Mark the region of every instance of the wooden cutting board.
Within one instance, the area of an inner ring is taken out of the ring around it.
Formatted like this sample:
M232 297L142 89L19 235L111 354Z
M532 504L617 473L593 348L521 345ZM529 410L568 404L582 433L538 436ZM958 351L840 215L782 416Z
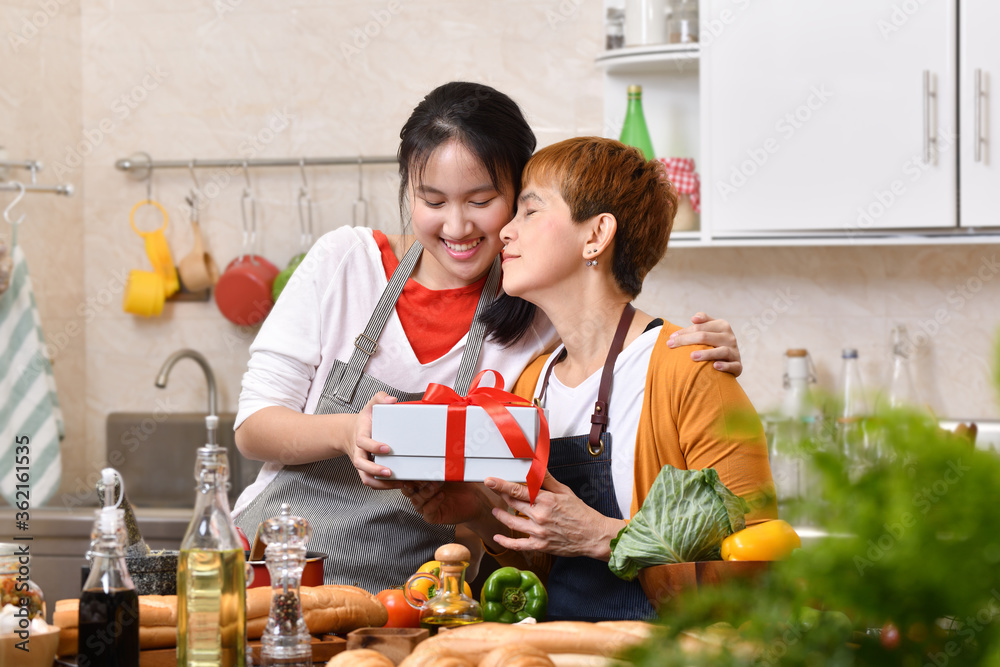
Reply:
M344 638L333 635L324 635L322 636L314 636L312 640L313 654L313 663L322 665L339 653L346 649L347 642ZM177 663L176 648L142 650L140 653L139 667L176 667ZM261 645L260 641L250 641L254 664L260 664L260 653ZM75 657L65 657L58 660L57 664L68 667L76 664Z

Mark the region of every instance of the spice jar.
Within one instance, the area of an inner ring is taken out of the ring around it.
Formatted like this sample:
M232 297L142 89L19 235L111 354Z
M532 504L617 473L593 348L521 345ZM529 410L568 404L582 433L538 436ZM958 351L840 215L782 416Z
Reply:
M22 552L22 545L7 543L0 543L0 609L9 604L18 607L27 607L29 620L40 617L44 620L46 616L46 607L42 591L35 583L30 580L30 567L28 555Z
M266 520L261 529L261 539L266 543L265 558L272 585L272 597L268 622L261 640L262 644L261 655L263 665L297 665L310 666L312 662L311 638L301 610L300 589L301 580L306 561L306 545L311 535L311 527L305 519L291 515L289 504L282 503L279 516Z

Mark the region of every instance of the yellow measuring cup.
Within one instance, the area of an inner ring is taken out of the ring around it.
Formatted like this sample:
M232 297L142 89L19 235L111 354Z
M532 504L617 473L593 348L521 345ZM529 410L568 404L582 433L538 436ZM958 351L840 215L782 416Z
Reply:
M155 272L163 276L164 298L168 297L179 290L179 282L176 269L172 259L168 244L163 233L168 223L168 215L164 207L159 203L150 199L138 202L130 211L130 223L134 232L144 239L146 252ZM150 205L158 209L163 217L163 223L160 228L152 231L142 231L135 225L135 215L137 210L146 205Z

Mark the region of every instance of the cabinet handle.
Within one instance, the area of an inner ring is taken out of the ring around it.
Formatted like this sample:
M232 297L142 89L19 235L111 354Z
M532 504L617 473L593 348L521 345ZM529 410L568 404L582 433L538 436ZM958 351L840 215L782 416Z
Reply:
M974 72L974 161L978 163L982 161L982 147L985 141L982 131L982 107L984 95L982 85L982 69L976 68Z
M923 107L924 141L924 162L928 164L937 164L937 138L933 120L934 110L932 106L932 100L936 108L936 88L930 70L923 70L923 93L924 103Z

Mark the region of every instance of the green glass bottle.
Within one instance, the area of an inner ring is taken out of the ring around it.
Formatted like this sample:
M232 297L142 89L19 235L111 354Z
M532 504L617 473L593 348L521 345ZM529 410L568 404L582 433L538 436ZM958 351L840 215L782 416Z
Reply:
M655 159L655 154L645 120L642 107L642 87L638 85L629 85L628 90L628 104L620 138L621 143L638 148L647 160Z

